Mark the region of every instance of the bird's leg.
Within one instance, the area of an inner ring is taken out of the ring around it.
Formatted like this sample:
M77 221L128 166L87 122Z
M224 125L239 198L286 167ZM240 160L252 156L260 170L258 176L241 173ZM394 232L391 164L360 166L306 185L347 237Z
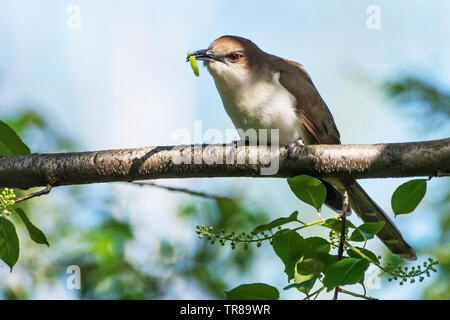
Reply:
M287 156L289 159L291 152L291 151L294 147L299 146L305 146L305 144L304 144L302 139L298 139L297 141L292 142L287 145L288 150L287 151Z
M236 149L239 146L250 146L250 144L249 140L246 139L245 141L241 140L235 140L230 143L233 144Z
M241 141L239 140L235 140L230 143L235 146L233 147L236 148L241 144Z
M302 139L297 139L299 140L289 143L288 147L291 148L295 147L296 146L305 146L305 145Z

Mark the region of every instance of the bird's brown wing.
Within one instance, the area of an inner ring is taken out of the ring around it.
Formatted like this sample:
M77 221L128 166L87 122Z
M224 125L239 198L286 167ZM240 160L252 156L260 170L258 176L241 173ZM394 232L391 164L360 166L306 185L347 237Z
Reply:
M321 144L340 144L340 136L331 113L315 87L311 79L300 63L272 56L273 61L272 65L276 65L277 69L276 71L280 73L279 82L296 98L296 111L302 126L304 127L309 136L304 143ZM341 193L328 181L322 180L327 189L327 196L325 203L334 210L339 211L342 207L343 198Z
M302 124L310 135L312 139L310 143L323 144L340 144L340 136L331 113L312 82L309 76L300 64L287 60L279 59L277 63L277 68L280 73L279 81L295 98L297 102L297 113ZM403 238L400 232L385 212L375 203L355 180L347 182L350 202L353 210L366 222L382 221L386 222L383 228L377 235L388 248L394 253L405 259L412 260L416 259L415 251L408 244ZM339 210L343 200L341 193L343 189L343 184L341 181L329 180L322 180L327 188L327 195L326 204L332 208Z
M293 61L278 58L277 64L280 71L280 76L279 81L295 98L297 102L296 109L299 118L302 124L311 136L314 144L340 144L340 135L335 124L333 117L326 104L323 100L306 71L303 69L302 65Z

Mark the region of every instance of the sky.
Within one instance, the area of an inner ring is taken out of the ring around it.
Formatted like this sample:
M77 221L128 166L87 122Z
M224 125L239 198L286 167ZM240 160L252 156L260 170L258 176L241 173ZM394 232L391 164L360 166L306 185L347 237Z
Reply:
M31 105L37 108L69 135L77 138L83 150L93 150L174 144L173 133L180 129L193 130L194 121L201 121L204 129L214 128L223 131L233 128L207 70L200 65L200 77L196 79L185 60L186 52L205 48L216 38L225 34L239 35L250 39L265 51L302 63L334 115L343 143L378 143L425 140L445 137L440 133L430 133L414 128L414 123L393 108L380 89L382 82L403 73L412 73L450 87L450 43L448 39L450 3L444 0L428 1L337 1L194 1L97 1L0 0L0 116ZM135 227L139 241L155 242L162 233L162 226L174 226L166 237L175 243L193 241L191 229L175 217L176 203L184 196L159 190L113 185L113 190L123 201L122 205L134 213L129 218ZM275 218L300 208L309 214L311 210L299 203L283 179L234 179L214 179L164 180L162 184L227 193L234 189L243 190L249 199L257 201L270 210ZM433 239L434 220L420 206L414 217L400 217L394 220L411 243L423 244ZM382 207L390 209L390 195L405 179L377 179L360 182ZM380 9L380 29L367 28L368 7L373 5ZM376 293L392 298L416 297L421 285L415 285L417 289ZM267 270L261 267L263 273L281 286L281 264ZM73 8L80 11L79 27L73 28ZM86 186L87 190L101 191L106 186ZM432 182L429 189L439 191L439 182ZM159 221L161 228L155 228L155 219ZM264 281L256 278L239 281ZM50 288L43 295L52 295ZM171 213L161 217L160 212ZM283 298L292 298L287 292Z

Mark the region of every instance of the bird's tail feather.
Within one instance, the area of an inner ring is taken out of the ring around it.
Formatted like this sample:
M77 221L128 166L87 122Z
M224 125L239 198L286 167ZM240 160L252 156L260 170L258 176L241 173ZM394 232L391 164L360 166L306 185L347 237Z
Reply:
M378 238L384 243L391 252L407 260L416 260L417 258L414 250L403 238L400 232L388 216L369 196L359 184L355 182L348 188L349 200L352 208L364 222L372 222L385 221L385 225L377 234Z

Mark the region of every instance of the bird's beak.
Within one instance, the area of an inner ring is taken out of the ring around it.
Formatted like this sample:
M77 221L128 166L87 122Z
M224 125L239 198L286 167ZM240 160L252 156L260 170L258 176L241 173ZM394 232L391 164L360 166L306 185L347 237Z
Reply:
M214 54L213 54L211 50L205 49L201 50L199 50L192 53L191 52L191 56L196 56L194 57L198 60L208 61L215 60ZM186 62L189 61L188 56L186 59Z

